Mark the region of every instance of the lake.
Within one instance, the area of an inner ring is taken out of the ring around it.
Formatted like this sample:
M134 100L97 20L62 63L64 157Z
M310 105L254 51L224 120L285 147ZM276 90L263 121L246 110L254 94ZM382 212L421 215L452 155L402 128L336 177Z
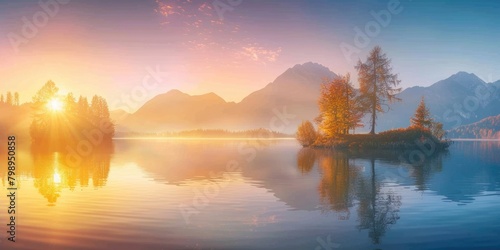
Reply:
M399 152L347 153L324 150L302 149L295 140L222 140L126 139L114 141L113 147L106 151L93 153L84 159L80 167L67 167L68 156L65 152L53 153L35 152L23 147L18 150L18 176L19 180L16 243L7 242L6 209L2 208L1 218L4 229L0 244L1 249L312 249L500 249L500 141L462 141L453 143L448 153L425 156L418 164L409 164ZM4 191L8 187L5 168L0 169ZM0 206L6 207L5 196Z

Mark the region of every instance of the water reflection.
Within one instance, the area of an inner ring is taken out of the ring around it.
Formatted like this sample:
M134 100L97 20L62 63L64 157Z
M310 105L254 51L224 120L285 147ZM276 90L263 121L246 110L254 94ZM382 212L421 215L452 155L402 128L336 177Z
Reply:
M26 225L24 240L30 249L68 249L70 244L82 244L82 249L126 248L177 249L187 246L210 249L268 249L270 245L278 249L313 249L318 245L317 239L331 234L332 241L341 244L343 249L398 249L408 242L418 242L414 247L420 249L449 247L452 242L471 248L481 240L485 249L498 249L498 196L500 192L500 170L497 159L500 154L498 145L490 147L469 142L454 144L449 155L439 154L415 166L402 163L398 152L337 152L329 150L301 149L292 141L284 141L270 146L239 141L123 140L116 142L116 152L99 150L84 158L79 166L67 166L68 154L19 150L20 174L28 179L23 199L27 204L23 219ZM187 226L178 204L183 204L193 211ZM241 169L232 173L225 167L232 161L238 162ZM62 243L56 247L51 247L55 234ZM48 215L59 223L45 224ZM205 189L219 185L218 191ZM236 176L228 181L223 177L227 175ZM463 224L474 233L464 232ZM0 175L5 178L5 169L1 168ZM474 205L456 206L472 201ZM58 207L47 207L45 200L50 204ZM46 247L37 247L44 242Z
M382 191L382 187L381 183L377 181L375 165L375 160L370 158L371 174L370 178L359 178L359 183L357 192L357 196L359 201L358 210L358 215L360 222L358 229L369 229L369 236L375 244L378 244L390 225L395 224L400 217L398 213L401 205L401 196L391 189Z
M319 150L317 153L320 171L322 173L322 177L318 186L318 192L323 206L323 210L327 209L339 212L349 213L348 208L353 206L353 202L356 188L356 180L360 177L361 167L354 164L354 162L350 160L346 154L329 150Z
M441 168L441 173L430 178L426 185L429 190L433 190L438 194L444 196L444 200L458 203L464 205L473 202L477 197L485 195L489 192L496 192L500 190L500 162L499 141L494 142L455 142L453 155L446 162L446 166L436 167L434 168Z
M435 154L431 157L427 157L424 164L416 165L410 165L410 175L414 180L414 184L418 191L423 191L428 189L427 184L432 176L436 173L441 172L443 168L443 159L448 156L448 152L439 153Z
M339 220L349 220L352 208L356 210L359 223L356 227L361 230L368 230L368 234L374 244L378 244L387 230L400 219L399 210L402 204L402 196L387 184L391 182L408 183L411 179L417 190L426 190L426 183L432 174L441 171L443 155L438 153L428 158L419 165L401 165L401 155L394 151L368 152L350 152L304 148L297 153L297 168L303 174L309 174L314 167L314 163L318 161L318 170L321 175L317 188L323 212L331 211L337 213ZM393 172L394 168L399 170Z
M298 152L297 157L297 165L301 173L309 173L313 168L316 158L315 153L316 155L316 150L311 148L303 148Z
M109 173L111 156L113 149L113 145L106 145L106 146L94 148L88 155L82 156L78 164L70 164L67 160L70 153L54 152L50 152L40 149L32 148L31 152L33 161L33 169L34 185L42 196L46 198L50 205L55 205L63 189L73 190L77 187L88 187L91 179L93 188L99 188L105 186Z
M483 161L487 163L498 164L500 163L500 156L497 152L500 147L500 141L459 141L455 142L457 150L461 152L469 158L479 158Z

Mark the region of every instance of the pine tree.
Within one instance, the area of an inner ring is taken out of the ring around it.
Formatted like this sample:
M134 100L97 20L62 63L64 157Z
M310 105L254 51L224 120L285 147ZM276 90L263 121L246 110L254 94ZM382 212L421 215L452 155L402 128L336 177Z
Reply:
M90 109L88 101L86 97L80 96L78 101L77 104L77 108L76 112L79 117L83 120L87 119L88 118Z
M19 94L20 93L16 92L14 94L14 104L15 106L19 106L20 104L19 98Z
M64 101L65 102L64 107L65 105L65 109L69 116L70 115L74 115L76 110L77 105L76 100L73 94L74 93L68 93Z
M46 103L56 95L59 89L56 86L54 82L49 80L36 94L33 98L33 103Z
M111 138L114 134L114 126L111 120L110 115L109 109L107 103L105 99L99 96L95 95L92 99L90 107L90 119L91 123L95 126L101 126L101 124L112 124L112 127L111 132L107 133L108 138Z
M429 129L433 126L433 121L431 117L429 109L426 106L425 102L424 97L422 97L420 103L417 108L414 115L411 119L411 126L414 127L422 129Z
M358 71L358 78L360 85L360 90L361 94L359 99L363 107L364 112L371 113L371 129L370 134L375 134L375 130L377 115L377 113L385 112L383 106L396 101L401 100L395 96L401 89L396 87L399 85L400 81L397 74L392 74L391 60L384 54L378 45L371 50L366 62L359 61L356 67Z
M13 104L13 97L11 92L8 92L6 98L6 104L12 106Z
M97 129L104 133L103 138L109 143L114 133L114 125L111 121L110 115L107 103L105 99L99 96L94 96L90 106L86 97L79 96L78 103L72 93L67 94L61 101L63 101L64 110L54 110L49 109L47 105L49 101L56 100L58 89L52 81L49 81L41 88L33 98L33 104L34 114L32 123L30 127L30 133L34 143L52 149L60 149L66 145L81 141L89 131L95 132Z
M33 106L34 113L32 122L30 126L30 134L33 141L43 141L48 135L50 128L51 124L51 120L47 113L46 106L47 102L57 95L58 89L53 81L48 81L36 94L33 98Z

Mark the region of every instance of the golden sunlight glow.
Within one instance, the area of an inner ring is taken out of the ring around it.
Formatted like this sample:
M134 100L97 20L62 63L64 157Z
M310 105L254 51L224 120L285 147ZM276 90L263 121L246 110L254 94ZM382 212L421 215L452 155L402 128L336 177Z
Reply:
M59 173L55 172L53 176L53 180L55 184L60 184L61 182L61 177Z
M50 100L47 105L49 109L49 110L54 111L61 111L63 107L63 103L59 100L54 98L55 99Z

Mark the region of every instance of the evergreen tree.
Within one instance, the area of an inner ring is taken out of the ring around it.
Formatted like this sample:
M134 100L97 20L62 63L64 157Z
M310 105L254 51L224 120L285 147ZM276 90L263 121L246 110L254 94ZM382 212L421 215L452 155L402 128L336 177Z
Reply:
M430 115L430 112L425 103L424 97L422 97L419 105L418 106L414 115L411 119L411 126L414 127L422 129L430 129L433 123L433 121Z
M396 101L401 100L395 96L401 89L396 87L399 85L400 81L397 74L392 74L391 60L384 54L379 46L375 46L372 50L367 58L366 62L359 61L356 67L358 71L358 77L360 85L360 99L364 112L371 113L371 129L370 134L375 134L375 130L377 115L377 113L384 112L383 106Z
M36 146L42 146L51 149L60 149L66 145L80 142L82 140L88 140L85 134L96 129L103 134L101 138L105 140L103 146L108 146L114 133L114 125L111 121L110 115L107 103L105 99L99 96L94 96L90 106L86 97L79 96L78 103L73 94L69 93L63 98L57 96L58 89L52 81L49 81L41 88L33 98L33 103L34 115L30 130L31 137ZM59 106L58 101L62 101L63 110L54 106Z
M88 118L88 117L90 113L90 107L88 101L86 97L80 96L78 101L77 104L77 115L81 118Z
M14 104L15 106L19 106L20 105L19 98L19 94L20 93L16 92L14 94Z
M57 95L58 89L53 81L48 81L36 94L33 98L33 106L34 113L32 122L30 126L30 131L31 137L33 141L42 141L49 136L48 134L50 129L51 123L51 118L48 114L46 106L49 101Z
M57 93L59 89L58 89L53 81L48 81L36 94L33 98L33 103L46 103L54 97Z
M76 99L75 98L73 94L74 93L68 93L65 99L64 104L66 112L70 115L74 115L76 111L77 107Z
M13 104L13 97L11 92L7 92L6 100L6 104L12 106Z
M111 124L112 124L112 121L111 121L109 109L107 103L105 99L99 96L95 95L92 99L90 107L91 118L91 123L95 126L99 126L104 123ZM110 138L114 135L114 127L113 127L111 132L106 135Z

